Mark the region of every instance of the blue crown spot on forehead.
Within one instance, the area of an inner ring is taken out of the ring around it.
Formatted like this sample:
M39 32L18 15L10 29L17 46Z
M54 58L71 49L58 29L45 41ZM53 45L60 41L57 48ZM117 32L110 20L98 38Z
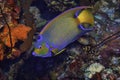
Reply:
M42 35L38 35L37 37L37 41L42 41L43 37L42 39Z

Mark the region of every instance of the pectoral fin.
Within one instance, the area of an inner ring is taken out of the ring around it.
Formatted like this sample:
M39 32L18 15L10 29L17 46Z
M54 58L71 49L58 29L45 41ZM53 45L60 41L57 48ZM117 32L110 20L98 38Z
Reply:
M59 51L58 49L53 49L52 52L55 56L56 55L60 54L67 49L65 49L65 48Z

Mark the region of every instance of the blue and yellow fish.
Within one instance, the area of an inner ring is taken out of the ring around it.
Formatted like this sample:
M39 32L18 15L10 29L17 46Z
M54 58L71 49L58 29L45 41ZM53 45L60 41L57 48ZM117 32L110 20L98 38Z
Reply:
M35 56L45 57L49 57L53 56L53 52L56 55L60 53L64 50L67 45L73 42L79 38L81 38L79 37L85 34L85 33L90 31L93 30L94 20L94 18L92 13L89 9L92 7L85 6L83 7L79 7L73 8L64 12L56 17L52 20L44 27L40 33L39 32L38 38L34 45L34 47L35 47L33 52L31 53Z

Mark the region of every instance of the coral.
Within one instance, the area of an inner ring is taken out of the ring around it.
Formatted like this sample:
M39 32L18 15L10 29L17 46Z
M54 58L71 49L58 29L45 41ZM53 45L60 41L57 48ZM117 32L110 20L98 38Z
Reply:
M109 69L105 68L107 69L103 70L101 74L103 76L101 76L103 80L106 79L112 80L116 80L116 75L114 74L112 69Z
M119 1L115 0L114 1L110 0L99 0L94 6L93 10L95 10L94 14L95 18L95 27L93 31L87 34L94 38L94 40L90 39L88 39L88 36L83 38L79 39L79 41L81 45L78 44L78 47L70 45L70 47L74 47L72 48L67 48L67 51L66 51L69 55L65 62L58 67L54 70L53 71L55 79L64 80L68 79L85 80L83 79L90 80L117 80L117 77L119 80L120 74L119 70L120 60L120 37L119 39L120 33L119 21L120 15L118 14L120 9L119 6ZM116 33L116 35L112 36L114 33ZM84 39L86 38L87 40ZM108 38L109 37L111 38ZM52 72L51 73L52 75Z
M34 6L33 6L29 8L30 13L32 14L35 20L36 28L42 27L42 26L46 24L47 21L46 20L41 18L41 16L40 12L38 8Z
M44 0L47 5L47 6L51 12L62 12L68 9L78 6L90 6L96 4L94 3L98 1L96 0L83 0L85 1L81 0L61 0L63 1L59 0Z
M0 47L1 50L0 55L0 59L4 64L0 63L0 67L3 66L7 72L5 65L9 66L9 71L8 69L7 75L9 80L40 80L53 80L72 80L70 79L77 80L108 80L115 80L120 79L120 40L119 38L115 38L113 37L111 41L110 39L102 44L98 44L108 37L114 33L120 30L119 23L120 23L119 18L120 17L119 12L119 6L118 0L101 0L97 2L100 4L98 8L94 14L95 16L95 28L92 32L88 34L86 34L93 38L92 39L85 36L80 39L79 40L80 44L76 41L66 47L66 51L54 57L45 59L41 58L38 58L31 56L31 51L33 50L33 46L31 47L31 46L33 39L34 29L35 31L34 23L39 26L39 24L42 25L41 21L43 20L36 17L42 16L40 11L40 13L33 10L29 13L29 9L31 0L14 0L16 1L21 1L24 3L21 3L23 10L24 14L22 18L24 18L22 22L22 24L18 22L19 16L20 7L18 6L15 7L16 4L14 4L13 0L9 0L10 5L6 4L7 0L1 0L1 1L0 5L4 5L3 2L7 5L6 6L2 6L3 11L7 21L11 28L12 40L14 40L13 46L12 53L8 54L7 57L9 59L15 59L13 60L8 60L8 62L4 62L4 57L8 53L3 53L6 52L5 48L9 48L8 50L10 49L10 42L8 47L2 39L6 40L9 39L8 33L9 31L3 18L1 14L0 15ZM77 4L74 5L71 3L73 0L67 1L69 0L63 0L63 3L59 0L58 1L52 0L45 0L48 7L48 8L54 12L59 11L61 12L67 9L75 6L80 4ZM16 44L20 42L17 40L23 41L23 43L16 47ZM33 22L33 17L37 20ZM20 56L23 51L25 51L25 53ZM21 56L17 60L17 62L15 58ZM86 75L86 73L89 73L86 78L85 73ZM27 27L31 27L30 28L26 30ZM20 31L24 29L26 29L24 31ZM97 44L100 47L96 47ZM91 1L89 0L83 0L86 1ZM33 15L35 16L31 16L31 13ZM28 72L31 70L31 73ZM73 6L69 6L69 5L73 5ZM34 9L36 8L32 8L30 9ZM15 14L14 12L13 10L15 10ZM43 13L44 15L44 11L43 9ZM14 17L12 16L10 15L14 15ZM42 24L44 25L46 22ZM20 35L23 34L24 32L24 35ZM28 50L30 48L32 49ZM18 33L21 32L23 33ZM21 48L16 48L19 47Z
M75 7L77 5L75 1L73 0L61 0L63 1L59 0L55 1L57 0L45 0L46 3L50 10L50 11L55 12L61 12L69 8Z
M30 7L29 11L32 12L30 13L34 15L34 20L35 18L37 23L38 22L41 20L40 17L41 16L40 13L39 9L37 7L33 6L34 7Z
M4 54L3 44L0 43L0 61L3 60Z
M16 22L17 19L19 19L19 15L21 10L20 11L20 7L16 4L15 5L15 1L13 0L5 0L7 1L2 1L2 2L0 6L2 10L2 11L0 18L3 18L2 12L3 13L6 18L6 19L8 22L9 23L13 22L14 20ZM5 21L4 20L4 22L5 22Z
M92 64L87 68L85 72L85 76L89 78L92 78L93 75L97 73L100 73L105 67L99 63L94 63Z
M18 24L17 27L14 28L11 33L12 33L12 37L13 36L20 40L24 40L27 39L27 34L31 29L31 28L22 24Z
M3 0L2 2L1 0L0 6L1 14L0 12L1 17L0 15L1 26L0 24L1 28L0 35L0 40L2 44L1 47L1 54L0 56L2 61L4 58L5 57L10 58L12 54L13 55L17 57L22 53L21 50L18 49L19 46L18 45L16 50L16 46L15 47L16 43L18 43L20 41L24 41L28 38L27 35L28 37L28 32L29 32L33 29L31 28L30 27L20 23L18 22L21 10L20 8L21 8L19 4L18 6L18 2L20 1L10 0ZM14 47L15 49L13 49Z
M13 48L12 53L7 56L7 59L15 59L15 58L20 56L21 52L19 49L17 49Z
M23 10L25 12L22 12L21 11L21 7L24 7L21 4L24 0L4 0L0 0L0 31L0 67L3 71L3 74L0 68L0 79L1 80L16 80L17 73L19 73L18 70L20 69L24 62L23 60L28 59L28 58L30 55L30 53L33 49L28 53L27 50L32 46L28 44L32 44L32 39L34 32L35 27L34 26L33 27L34 23L30 21L33 21L33 19L30 14L29 16L29 11L27 11L27 14L23 14L26 12ZM26 54L24 55L24 59L20 57L21 54L26 51ZM10 37L11 35L12 40L12 47L11 49ZM27 15L27 18L26 17L24 18L20 16ZM24 51L19 47L21 46L25 49ZM22 19L24 21L25 19L25 22L22 23ZM4 78L4 73L7 74ZM24 6L25 9L26 4L24 3L25 4ZM31 1L29 0L25 0L26 1ZM18 13L22 13L22 15ZM10 36L9 34L10 32L11 34ZM29 4L31 4L30 2ZM21 19L19 18L21 17ZM17 80L19 80L18 78ZM21 3L18 3L19 2ZM27 46L27 49L26 48Z
M109 54L108 54L109 56L111 52L112 55L116 55L119 56L120 52L120 42L119 41L120 39L119 38L117 39L112 41L106 44L105 48L101 51L101 53L104 52L108 52L109 50Z
M22 24L17 24L19 25L9 27L11 28L12 45L12 47L14 47L16 42L18 41L16 40L25 40L27 38L27 34L31 29L31 28L26 26ZM8 33L9 31L7 27L8 26L4 26L3 32L1 32L2 37L1 35L0 38L3 42L4 42L6 46L11 47L10 39L8 34L10 33Z

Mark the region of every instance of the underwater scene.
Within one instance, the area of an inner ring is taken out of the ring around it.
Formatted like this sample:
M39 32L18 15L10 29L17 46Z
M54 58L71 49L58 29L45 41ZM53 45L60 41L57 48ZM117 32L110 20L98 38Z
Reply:
M0 0L0 80L120 80L120 0Z

